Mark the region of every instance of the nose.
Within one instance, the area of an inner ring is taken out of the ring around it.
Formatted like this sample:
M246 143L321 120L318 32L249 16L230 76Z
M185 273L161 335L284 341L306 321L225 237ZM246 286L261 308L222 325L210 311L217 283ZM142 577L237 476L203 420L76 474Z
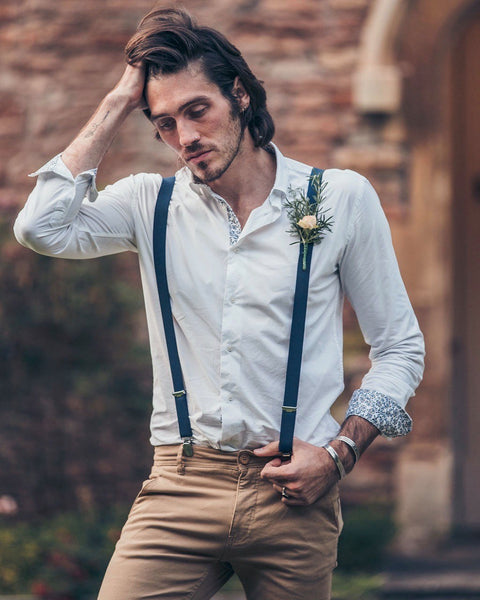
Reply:
M177 128L179 143L182 147L187 147L191 145L195 142L199 142L200 136L196 129L195 124L190 121L186 120L177 121Z

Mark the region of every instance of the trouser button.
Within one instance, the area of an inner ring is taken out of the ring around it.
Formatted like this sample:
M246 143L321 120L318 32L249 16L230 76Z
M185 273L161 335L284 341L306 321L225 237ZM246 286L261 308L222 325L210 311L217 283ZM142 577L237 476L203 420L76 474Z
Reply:
M250 461L250 456L248 452L246 451L240 451L238 459L241 465L247 465Z

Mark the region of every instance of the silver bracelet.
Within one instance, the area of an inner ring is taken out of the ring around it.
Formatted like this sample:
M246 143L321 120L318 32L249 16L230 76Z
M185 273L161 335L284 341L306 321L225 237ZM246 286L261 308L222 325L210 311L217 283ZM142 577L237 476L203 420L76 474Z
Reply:
M340 480L344 478L346 474L346 472L344 466L335 450L329 445L331 444L326 444L322 447L327 451L334 461L340 476Z
M338 435L336 439L342 441L348 445L351 449L354 455L354 465L357 463L360 458L360 453L358 448L354 441L350 438L346 436L342 435Z

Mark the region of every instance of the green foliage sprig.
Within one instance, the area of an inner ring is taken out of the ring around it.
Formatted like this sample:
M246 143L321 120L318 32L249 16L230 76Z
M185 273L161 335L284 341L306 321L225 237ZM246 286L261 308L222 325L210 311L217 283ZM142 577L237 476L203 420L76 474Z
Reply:
M316 174L309 177L313 190L313 202L311 202L305 192L299 188L289 188L289 197L285 200L284 205L286 208L291 227L287 232L293 235L298 235L299 239L291 243L294 244L299 243L303 244L303 259L302 268L306 271L306 261L308 246L310 244L317 244L321 242L325 236L326 232L331 232L333 221L333 216L326 216L326 211L322 210L325 199L324 192L327 182L321 183L321 174Z

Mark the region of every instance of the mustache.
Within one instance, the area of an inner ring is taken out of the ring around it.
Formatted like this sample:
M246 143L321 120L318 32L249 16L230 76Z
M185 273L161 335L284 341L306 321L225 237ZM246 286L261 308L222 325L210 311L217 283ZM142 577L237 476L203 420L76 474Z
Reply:
M190 144L189 146L185 147L185 153L187 154L191 154L198 153L202 148L202 147L201 143L197 140Z

